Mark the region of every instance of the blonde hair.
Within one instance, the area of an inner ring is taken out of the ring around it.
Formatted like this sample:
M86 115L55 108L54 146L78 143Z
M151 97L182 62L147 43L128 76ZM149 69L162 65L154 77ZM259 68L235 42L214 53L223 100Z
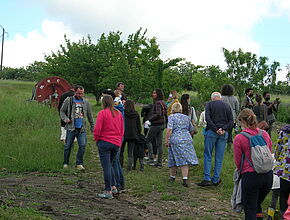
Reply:
M172 90L171 89L170 94L172 94L172 98L174 99L178 99L178 94L176 90Z
M254 113L251 109L246 108L242 110L238 116L238 119L244 121L246 123L247 127L252 128L250 129L255 129L257 128L257 124L258 124L256 119L256 115Z
M171 108L171 114L178 113L182 113L182 105L178 102L176 103L174 103Z

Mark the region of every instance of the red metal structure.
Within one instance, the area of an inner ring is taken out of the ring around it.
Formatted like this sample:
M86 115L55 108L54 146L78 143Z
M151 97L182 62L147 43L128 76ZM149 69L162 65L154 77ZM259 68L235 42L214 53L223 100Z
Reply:
M60 96L65 92L71 89L72 87L65 79L55 76L51 77L45 78L38 82L33 89L33 92L32 99L36 100L39 102L51 105L52 106L56 107L58 104Z

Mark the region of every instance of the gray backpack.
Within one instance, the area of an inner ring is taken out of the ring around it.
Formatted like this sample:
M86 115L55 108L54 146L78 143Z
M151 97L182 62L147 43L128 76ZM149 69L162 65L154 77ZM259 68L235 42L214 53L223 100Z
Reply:
M246 159L249 163L255 170L256 172L260 174L262 173L266 173L273 169L273 164L274 160L271 154L271 152L262 134L263 130L260 129L259 133L257 135L253 136L245 132L244 132L239 133L241 134L248 138L250 142L251 152L251 156L252 162L245 156Z

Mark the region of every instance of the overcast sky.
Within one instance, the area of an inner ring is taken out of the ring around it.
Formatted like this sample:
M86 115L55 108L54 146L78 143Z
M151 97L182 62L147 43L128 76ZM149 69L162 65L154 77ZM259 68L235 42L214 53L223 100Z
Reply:
M283 67L290 62L289 52L290 48L290 0L180 0L150 0L144 1L136 0L11 0L1 0L0 25L4 27L6 32L5 36L3 65L13 67L25 66L36 61L44 60L44 55L57 50L64 41L64 33L70 39L75 41L90 34L96 41L102 33L113 31L122 31L124 39L141 28L148 29L147 37L156 37L161 49L162 59L181 57L197 65L218 65L225 67L224 58L220 48L224 47L230 50L241 48L245 51L253 52L260 56L266 56L272 61L277 60ZM283 72L278 78L284 79Z

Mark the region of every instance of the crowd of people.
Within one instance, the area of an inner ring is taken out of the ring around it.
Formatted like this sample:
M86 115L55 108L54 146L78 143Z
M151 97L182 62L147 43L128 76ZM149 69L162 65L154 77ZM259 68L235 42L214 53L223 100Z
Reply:
M277 199L280 195L280 209L282 216L288 207L287 202L290 191L290 149L289 144L290 126L286 127L281 130L277 145L272 148L271 132L275 117L274 112L278 111L280 102L278 98L270 103L270 93L265 91L262 95L256 94L254 102L254 91L251 87L245 90L245 97L241 104L235 96L233 86L228 84L223 85L220 92L213 92L209 101L205 105L205 109L201 113L198 121L195 108L191 105L189 94L183 94L179 102L178 94L175 90L171 90L165 103L163 91L157 88L152 91L152 104L143 105L141 117L135 109L135 104L124 92L125 87L124 83L118 82L114 91L109 89L103 91L101 98L102 110L97 114L96 124L93 120L90 104L84 97L84 88L76 85L73 90L62 95L58 107L61 119L61 141L64 141L64 157L63 168L68 168L71 149L75 138L79 145L76 162L76 169L84 171L83 158L86 142L86 118L89 122L99 153L100 160L103 170L105 187L103 192L96 195L101 198L113 198L115 194L125 190L125 181L123 173L124 166L128 172L137 169L137 163L139 159L139 170L144 171L146 164L160 168L164 166L163 154L164 146L168 149L169 182L175 182L177 170L180 166L182 177L182 185L188 188L188 177L189 167L200 164L195 151L193 137L198 131L197 126L202 127L202 133L204 137L204 173L202 181L196 184L201 187L217 186L222 183L221 174L224 155L226 149L233 150L237 179L233 195L235 207L242 204L245 214L245 219L263 219L261 205L273 186L273 167L276 178L280 179L280 192L273 191L272 202L268 212L269 219L273 218L276 207ZM236 132L238 126L242 131L233 138L233 128ZM124 155L126 147L128 156L127 164L124 164ZM213 151L214 153L214 167L212 173L212 167ZM276 160L274 165L273 162L272 149ZM165 137L163 142L164 129Z

